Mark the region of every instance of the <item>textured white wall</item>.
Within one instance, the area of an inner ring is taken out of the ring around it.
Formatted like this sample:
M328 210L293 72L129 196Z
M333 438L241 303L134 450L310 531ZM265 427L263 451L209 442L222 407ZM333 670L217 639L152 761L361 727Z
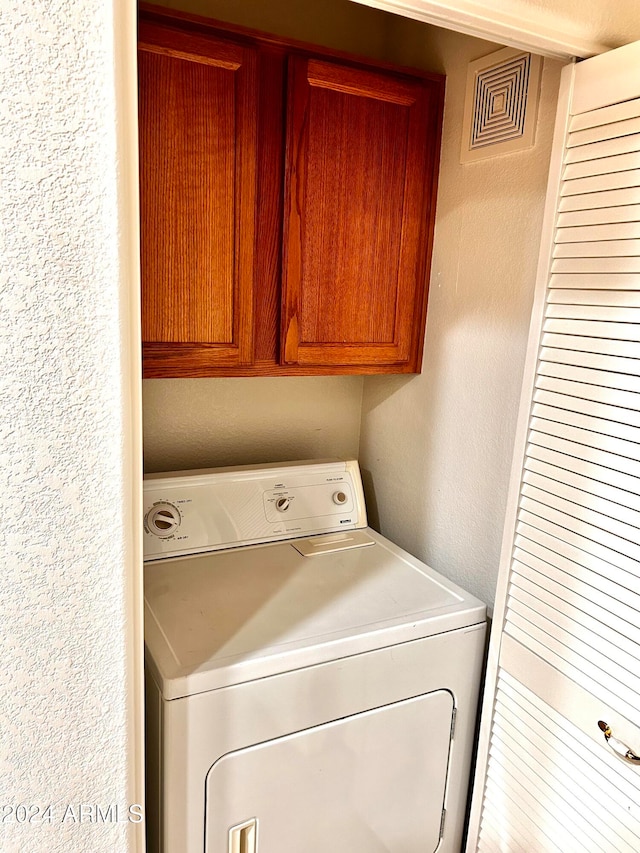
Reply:
M144 383L144 411L145 467L147 471L157 471L330 457L357 458L362 395L362 377L285 377L171 380L149 380Z
M0 20L0 150L2 185L0 200L3 322L0 427L2 499L0 681L0 789L1 793L0 848L4 853L95 853L133 850L141 831L127 822L90 823L86 809L80 823L79 803L125 807L141 795L138 757L140 678L136 669L135 618L138 614L138 546L130 522L137 507L135 465L140 466L136 420L137 367L129 318L135 318L137 279L131 260L136 252L135 195L126 196L136 164L126 160L133 137L125 123L133 102L134 8L102 0L21 3L3 2ZM10 812L19 803L31 809Z
M490 604L493 600L496 580L515 425L531 305L559 77L560 63L545 59L536 145L529 151L497 157L461 166L459 158L467 62L492 50L491 46L458 34L441 31L434 47L447 74L444 133L423 371L417 378L377 377L365 378L360 456L362 467L369 472L369 504L377 507L381 531ZM423 47L399 24L398 36L416 63Z

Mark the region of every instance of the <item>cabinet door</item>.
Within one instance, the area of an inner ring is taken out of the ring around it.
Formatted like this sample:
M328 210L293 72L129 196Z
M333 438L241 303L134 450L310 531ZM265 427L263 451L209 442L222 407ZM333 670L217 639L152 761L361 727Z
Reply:
M301 57L290 59L286 167L281 358L285 364L351 366L395 365L399 371L419 370L426 304L427 275L433 222L442 89L440 83Z
M256 50L248 46L142 21L139 38L141 212L142 224L142 315L146 375L154 375L154 364L164 376L172 368L201 370L207 367L226 367L251 363L253 346L253 304L256 185L257 94L258 88Z

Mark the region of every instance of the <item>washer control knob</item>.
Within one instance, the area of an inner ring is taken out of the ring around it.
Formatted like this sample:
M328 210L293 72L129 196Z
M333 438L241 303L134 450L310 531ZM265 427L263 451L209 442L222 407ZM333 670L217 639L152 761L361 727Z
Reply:
M275 507L280 512L284 512L289 509L290 503L290 498L286 497L281 497L276 500Z
M343 491L338 491L333 494L333 499L334 503L338 505L344 505L347 501L347 494Z
M162 538L172 536L180 525L181 519L179 511L174 505L167 502L159 502L152 507L148 512L145 518L146 527L150 533Z

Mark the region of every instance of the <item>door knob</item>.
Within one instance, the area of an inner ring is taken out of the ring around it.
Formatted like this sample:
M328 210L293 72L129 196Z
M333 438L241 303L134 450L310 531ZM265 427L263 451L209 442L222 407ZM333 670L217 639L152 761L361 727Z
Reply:
M640 756L636 754L625 744L613 737L611 729L607 723L603 721L598 721L598 726L603 733L606 741L615 753L627 761L634 764L640 764Z

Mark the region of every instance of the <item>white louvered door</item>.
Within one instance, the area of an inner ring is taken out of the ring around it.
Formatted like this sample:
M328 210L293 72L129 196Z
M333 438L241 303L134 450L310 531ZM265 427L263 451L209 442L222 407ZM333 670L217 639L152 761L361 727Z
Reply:
M640 849L640 767L616 755L597 725L602 719L634 753L640 753L640 42L564 69L531 333L490 652L477 770L467 851L486 853L638 853Z

